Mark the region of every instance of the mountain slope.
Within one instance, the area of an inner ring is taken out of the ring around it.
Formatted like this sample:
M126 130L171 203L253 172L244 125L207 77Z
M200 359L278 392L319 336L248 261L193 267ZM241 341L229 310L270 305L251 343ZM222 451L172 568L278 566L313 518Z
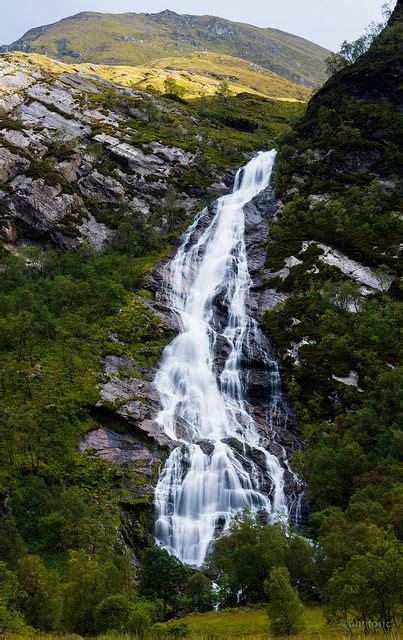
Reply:
M107 14L84 12L64 19L56 23L32 29L10 46L11 48L40 53L68 62L91 62L104 64L141 65L160 58L183 56L196 51L206 51L238 57L255 63L294 82L313 88L322 83L325 77L323 63L329 52L324 48L297 36L273 29L257 27L210 16L179 15L169 10L156 14Z
M304 456L295 463L307 481L312 510L317 511L330 508L347 509L347 522L340 520L341 531L357 518L401 530L398 481L399 406L402 384L399 362L399 326L402 310L399 300L399 244L402 234L401 218L398 211L401 182L399 178L401 155L398 144L401 127L400 96L403 11L399 1L388 26L359 60L330 79L312 99L305 115L285 140L279 153L275 179L278 202L278 219L272 229L267 249L267 283L283 301L266 314L266 328L277 344L283 360L284 376L304 433L306 448Z
M246 92L285 101L307 101L312 92L307 88L296 84L249 62L229 56L207 53L194 53L182 58L168 58L159 60L146 66L135 66L105 65L85 63L79 64L66 63L35 53L12 52L7 55L9 59L33 64L53 72L79 72L97 76L120 85L145 90L152 88L164 93L164 79L174 78L181 88L186 99L190 99L213 94L218 90L223 79L227 79L230 92L237 94Z

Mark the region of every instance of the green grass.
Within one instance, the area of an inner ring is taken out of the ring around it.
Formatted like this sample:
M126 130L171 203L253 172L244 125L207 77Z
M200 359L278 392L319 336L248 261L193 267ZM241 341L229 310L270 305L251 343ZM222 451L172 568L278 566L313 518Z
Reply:
M188 624L190 631L190 640L234 640L238 639L249 640L270 640L274 637L269 633L269 622L265 607L260 605L255 606L229 609L218 612L212 612L196 614L191 614L182 619ZM326 624L322 607L316 606L310 606L305 609L304 617L305 627L304 631L293 637L303 640L313 638L317 640L329 638L333 640L342 640L352 637L339 628L332 627ZM365 636L357 631L353 636L355 640L359 640ZM398 633L393 633L387 636L392 640L398 637Z
M191 633L191 637L195 639L212 637L216 637L220 640L227 640L241 638L259 640L268 639L272 637L269 632L269 624L265 606L248 607L229 609L218 612L212 612L201 614L190 614L183 619L188 623ZM298 637L318 637L329 634L329 630L326 625L321 608L317 607L310 607L306 609L305 616L306 631Z
M235 94L246 92L284 101L306 101L310 98L312 91L250 62L242 59L203 51L186 55L160 59L140 66L93 64L67 64L40 54L13 52L7 56L10 61L20 61L35 65L54 73L79 71L91 75L96 75L116 84L143 90L151 87L164 93L164 80L172 76L184 90L186 98L197 98L203 95L211 95L216 92L222 79L228 79L230 90Z
M190 632L188 640L272 640L273 636L269 633L269 623L265 607L260 605L228 609L218 612L198 613L191 614L180 619L188 624ZM305 609L304 619L305 623L305 630L293 638L300 640L307 640L312 638L316 640L346 640L352 637L356 640L363 640L373 636L365 636L358 631L350 635L342 630L328 626L324 617L322 608L318 606L310 606ZM37 633L39 634L18 636L22 638L35 638L39 640L67 640L76 636L67 635L61 636ZM98 639L123 640L136 640L134 636L110 634L101 635ZM393 632L388 635L388 640L396 640L399 636L397 632ZM275 640L286 640L282 637ZM11 634L6 638L13 638Z

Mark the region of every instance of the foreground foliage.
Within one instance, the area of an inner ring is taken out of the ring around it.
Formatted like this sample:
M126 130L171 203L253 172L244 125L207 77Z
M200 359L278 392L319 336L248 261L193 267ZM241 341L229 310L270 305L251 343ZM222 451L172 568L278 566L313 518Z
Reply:
M274 636L294 635L301 631L303 626L302 620L302 616L304 609L297 590L291 586L290 581L289 573L286 567L274 567L271 571L268 580L265 581L265 590L270 599L268 607L268 612L270 623L270 629Z

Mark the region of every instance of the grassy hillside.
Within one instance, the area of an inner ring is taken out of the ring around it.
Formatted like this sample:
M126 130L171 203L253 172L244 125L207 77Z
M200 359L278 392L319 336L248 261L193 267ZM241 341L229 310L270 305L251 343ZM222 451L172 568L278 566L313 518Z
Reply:
M45 54L69 62L92 62L100 64L141 65L160 58L187 56L191 53L206 51L237 57L250 61L292 81L310 87L318 86L325 79L323 63L328 54L327 50L302 38L277 30L238 23L211 16L179 15L168 10L157 14L107 14L84 12L64 19L56 23L32 29L13 44L13 48Z
M15 52L8 54L8 59L32 64L56 73L76 71L98 76L117 84L138 89L147 89L151 87L163 93L165 78L172 77L182 87L186 98L197 98L204 95L211 95L215 93L223 79L228 80L230 92L237 94L246 92L286 101L305 101L310 97L311 91L249 62L229 56L209 53L193 53L186 57L168 58L151 62L147 65L134 67L128 66L91 64L87 63L75 64L62 62L39 54L31 53Z

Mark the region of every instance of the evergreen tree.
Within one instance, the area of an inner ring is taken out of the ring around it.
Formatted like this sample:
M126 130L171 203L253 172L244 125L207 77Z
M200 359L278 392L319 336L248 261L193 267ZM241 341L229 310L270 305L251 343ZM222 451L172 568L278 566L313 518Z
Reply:
M302 617L304 609L296 589L291 586L290 581L289 573L286 567L283 566L279 567L275 567L271 570L269 579L265 581L265 590L270 600L268 606L268 612L271 632L276 636L283 635L290 635L298 633L303 627Z

